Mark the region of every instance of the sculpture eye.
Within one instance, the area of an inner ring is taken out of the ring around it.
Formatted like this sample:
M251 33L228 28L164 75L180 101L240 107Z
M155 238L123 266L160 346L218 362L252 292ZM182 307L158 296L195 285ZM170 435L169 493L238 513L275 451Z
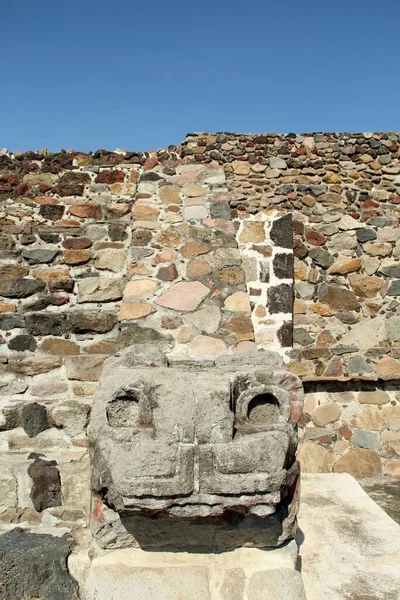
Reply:
M139 403L137 397L132 393L123 392L107 405L107 418L108 422L111 427L128 427L137 426L139 419Z
M254 425L265 425L278 423L280 414L279 405L278 401L273 394L266 393L255 396L249 403L247 414L248 422Z

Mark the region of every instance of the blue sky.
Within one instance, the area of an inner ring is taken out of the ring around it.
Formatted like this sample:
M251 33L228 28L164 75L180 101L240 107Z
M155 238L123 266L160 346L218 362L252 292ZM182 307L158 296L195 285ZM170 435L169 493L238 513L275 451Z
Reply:
M2 51L0 101L0 147L23 151L45 147L52 151L71 148L86 151L101 148L113 149L148 150L179 143L188 131L279 132L343 131L392 131L400 129L400 99L399 0L273 0L172 0L168 1L108 0L3 0L0 15L0 35Z

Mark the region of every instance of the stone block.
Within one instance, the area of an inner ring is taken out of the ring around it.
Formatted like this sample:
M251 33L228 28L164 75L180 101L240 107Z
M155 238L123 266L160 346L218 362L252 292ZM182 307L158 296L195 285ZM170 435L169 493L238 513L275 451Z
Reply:
M400 586L400 543L399 526L376 504L349 474L305 474L302 478L302 495L299 516L299 550L302 568L302 574L307 600L320 600L324 598L332 600L371 598L382 600L397 599Z
M122 288L120 279L93 277L89 277L78 281L77 285L78 291L77 301L80 303L93 302L107 302L121 299L122 295Z
M90 356L69 356L66 358L65 365L68 379L84 381L96 381L99 379L103 365L106 356L102 355L92 355Z
M20 528L16 528L0 536L0 568L2 583L2 593L4 600L11 600L22 598L39 598L55 600L70 600L76 597L77 591L77 585L75 581L69 574L67 568L67 558L71 551L73 543L70 535L56 536L45 534L28 533Z

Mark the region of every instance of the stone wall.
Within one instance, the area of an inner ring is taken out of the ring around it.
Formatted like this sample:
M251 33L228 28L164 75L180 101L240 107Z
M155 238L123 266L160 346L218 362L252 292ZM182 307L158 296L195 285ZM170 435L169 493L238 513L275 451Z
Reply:
M289 134L241 135L222 133L218 134L189 134L182 145L181 156L199 163L217 162L224 167L234 216L241 218L277 208L292 213L294 229L294 266L295 288L293 344L290 368L302 378L309 396L302 421L305 444L300 455L304 471L346 470L358 476L369 476L383 471L389 474L400 474L399 443L400 318L399 314L400 276L400 136L396 133L311 134L301 135Z
M260 347L281 349L291 370L302 378L306 392L305 412L300 421L303 442L300 457L304 471L346 471L359 476L400 473L400 360L399 271L400 139L398 134L363 134L270 135L190 134L180 147L154 153L7 153L0 155L0 244L1 412L0 416L1 476L0 522L3 529L23 526L72 534L78 543L75 553L90 540L86 529L90 503L86 429L93 397L104 360L133 344L157 340L170 356L207 359ZM85 560L70 558L71 570L83 568ZM290 241L294 231L294 262ZM295 298L292 312L293 269Z

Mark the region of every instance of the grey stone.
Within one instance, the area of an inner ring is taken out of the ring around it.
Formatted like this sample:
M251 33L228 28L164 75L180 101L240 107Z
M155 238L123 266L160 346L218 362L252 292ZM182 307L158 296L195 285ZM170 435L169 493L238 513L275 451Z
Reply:
M65 332L65 318L64 314L48 312L41 312L37 313L32 313L26 316L26 327L30 334L39 336L50 335L59 335Z
M400 263L396 263L392 265L384 265L380 266L379 271L385 275L391 278L400 278ZM400 236L400 231L399 234Z
M23 250L22 255L23 258L28 261L29 264L33 264L48 263L52 262L55 257L59 251L58 249L48 248L36 248L30 249Z
M287 169L287 164L284 160L279 157L270 157L269 160L269 164L271 168L276 169Z
M333 256L326 250L320 247L317 247L312 249L309 253L309 255L315 264L325 269L329 268L334 262Z
M392 224L391 220L385 217L371 217L367 222L367 224L376 227L380 228L389 226Z
M324 184L320 184L318 185L312 185L308 188L312 195L316 197L320 196L320 195L325 193L327 190L327 186Z
M164 342L165 346L168 342L168 341L173 339L171 334L163 334L157 329L148 327L144 327L136 324L131 324L129 323L121 328L117 335L116 346L117 350L122 350L134 344L146 344L154 342L159 342L161 346Z
M272 225L270 233L270 237L272 241L275 245L279 247L293 249L293 228L292 217L291 213L290 213L280 218L275 220Z
M280 279L285 279L283 278L292 279L293 277L294 259L293 254L284 253L279 253L274 256L273 263L273 268L275 276Z
M51 417L55 426L63 429L68 436L75 437L79 435L83 435L87 424L90 412L90 406L81 402L73 400L68 400L64 402L58 402L51 412Z
M299 344L303 346L307 346L313 343L314 340L307 330L303 328L298 328L298 327L294 329L293 336L293 340L295 344Z
M267 303L270 314L283 313L292 313L293 303L293 286L288 284L279 284L279 285L270 287L267 292Z
M400 279L396 280L394 280L391 282L388 290L387 293L390 296L399 296L400 294Z
M25 404L21 410L21 424L26 433L29 437L34 437L50 427L46 407L35 402L33 403Z
M36 350L37 344L34 336L21 334L14 337L8 342L8 349L21 352L24 351L30 351L32 352Z
M386 328L388 336L388 339L393 342L397 342L400 341L400 316L393 316L395 317L391 317L386 320Z
M365 229L361 229L357 230L356 235L359 242L363 243L369 241L374 240L377 238L377 234L375 230L373 229L367 228L363 228Z
M3 397L12 395L17 394L21 394L25 392L28 388L28 384L24 381L15 378L9 381L4 380L0 380L0 392Z
M61 537L56 537L45 534L30 533L16 527L0 536L0 568L2 584L1 596L6 600L14 600L22 598L39 598L45 600L73 600L77 595L77 584L68 573L67 560L73 545L72 538L66 534Z
M7 331L17 328L23 328L25 325L25 320L22 316L11 313L7 313L3 314L0 314L0 329Z
M312 299L314 295L315 291L315 286L307 282L300 282L296 283L296 291L303 299L308 300Z
M36 511L41 512L48 508L62 505L61 482L59 472L56 466L57 464L55 460L47 461L40 458L36 458L33 463L28 467L28 474L33 480L31 492L31 500Z
M372 449L378 449L381 444L379 434L371 432L361 429L355 429L353 436L353 440L356 445L362 448Z
M368 364L364 358L360 356L352 357L347 366L347 371L349 375L353 375L361 373L368 373L372 371L372 367Z
M260 261L260 272L259 279L260 277L260 282L265 283L269 283L270 279L270 263L266 261L262 261L261 263Z
M75 311L68 314L68 327L75 333L108 333L117 323L117 318L116 313L100 311L96 312L84 311Z
M232 212L229 204L225 202L217 202L215 203L211 203L209 207L210 209L210 214L211 218L216 219L225 219L230 220L232 217Z
M171 369L154 346L134 348L119 359L109 359L103 369L92 410L90 428L90 447L92 459L92 487L108 508L103 517L112 521L114 530L113 542L100 523L94 523L94 533L100 545L105 547L139 543L141 547L183 546L228 547L246 544L250 539L253 545L274 546L293 534L291 519L296 509L291 510L289 521L283 518L282 490L297 478L298 467L294 454L297 438L290 415L300 415L303 395L301 383L295 375L277 368L275 354L264 352L249 356L227 357L215 367L194 361L177 363ZM226 527L222 521L196 521L202 517L228 516L233 496L248 517ZM158 519L149 519L151 512L163 510ZM293 488L285 489L290 503Z

